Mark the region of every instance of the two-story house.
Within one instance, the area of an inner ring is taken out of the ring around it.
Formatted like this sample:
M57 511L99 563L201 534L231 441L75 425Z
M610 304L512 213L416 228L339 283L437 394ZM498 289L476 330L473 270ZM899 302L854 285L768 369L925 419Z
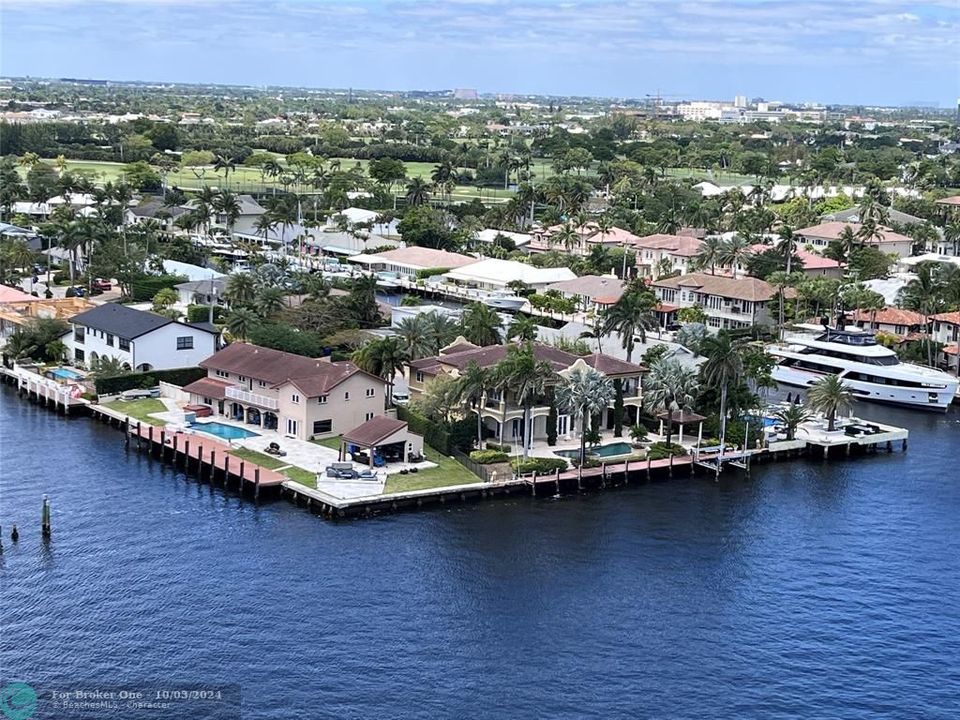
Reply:
M695 259L704 241L695 237L663 234L655 234L636 239L631 245L636 254L637 273L643 277L659 277L672 273L685 274L692 271Z
M931 323L931 333L933 341L943 345L939 360L941 364L949 369L957 370L960 359L960 312L955 311L937 314L930 316Z
M639 239L636 235L624 229L617 227L613 227L606 231L601 231L600 226L594 222L588 222L580 226L572 228L576 237L571 240L562 238L566 227L560 224L537 230L533 234L533 240L527 245L529 252L534 253L547 252L553 250L565 251L585 257L591 253L594 247L612 248L629 246Z
M911 334L925 332L927 327L927 320L923 314L913 311L889 306L876 311L866 310L855 310L852 314L852 322L859 327L900 337L905 338Z
M611 379L619 382L624 408L623 427L628 427L637 421L641 403L641 379L647 368L599 353L583 357L535 341L532 345L535 359L547 363L554 371L550 384L560 383L565 372L579 363L592 367ZM440 351L439 355L409 362L408 383L412 399L427 391L432 382L442 374L457 377L472 363L483 369L492 369L507 356L509 345L475 346L461 337ZM501 442L520 442L524 435L524 409L511 390L490 386L471 411L479 414L487 435L496 438ZM531 410L533 443L545 441L551 433L549 426L552 414L549 396L537 398ZM578 436L582 429L578 419L557 409L555 431L557 438L570 441ZM600 430L609 430L615 426L614 402L600 418Z
M847 226L856 234L860 233L862 224L854 222L848 222L830 221L795 231L801 245L808 245L818 252L822 252L834 241L838 240ZM915 241L911 238L896 232L889 228L881 226L878 230L878 235L870 239L865 244L887 254L893 254L902 258L911 256Z
M62 337L74 364L90 366L100 358L114 357L125 367L139 371L159 370L194 367L218 350L219 332L208 324L188 324L150 312L138 310L115 303L106 303L76 315L69 319L71 330Z
M735 279L730 277L697 272L653 281L651 286L661 303L677 308L700 306L706 313L708 327L716 329L726 328L730 329L747 327L760 324L773 324L776 314L776 300L778 289L765 281L750 277ZM793 297L794 291L788 287L785 291L785 297Z
M303 440L336 436L347 432L384 413L387 385L383 379L361 370L351 362L331 362L329 358L315 359L237 341L199 363L209 374L183 388L190 396L191 404L206 405L212 408L215 414L267 429L277 430L285 435Z
M549 284L544 289L545 293L554 290L560 293L563 297L575 299L579 310L599 312L618 302L624 291L626 285L619 278L612 276L585 275L572 279Z

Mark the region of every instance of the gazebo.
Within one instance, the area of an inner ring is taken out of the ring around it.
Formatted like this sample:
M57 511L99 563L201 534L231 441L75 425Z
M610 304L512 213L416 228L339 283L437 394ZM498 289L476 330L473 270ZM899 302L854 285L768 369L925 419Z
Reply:
M376 457L384 460L393 459L405 463L410 455L422 456L423 446L423 437L409 431L407 422L384 416L377 416L341 436L340 440L339 459L342 461L349 458L351 446L367 451L369 467L374 468Z
M683 443L685 425L698 425L697 434L699 439L702 435L702 430L703 422L707 417L692 412L679 410L671 412L664 411L657 415L657 419L660 421L659 434L664 436L664 423L667 422L671 425L679 425L678 443Z

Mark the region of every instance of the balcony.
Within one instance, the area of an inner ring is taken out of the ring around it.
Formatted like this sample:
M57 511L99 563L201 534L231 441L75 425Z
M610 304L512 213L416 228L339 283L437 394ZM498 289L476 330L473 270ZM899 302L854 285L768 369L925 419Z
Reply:
M278 403L277 399L243 390L236 386L229 386L225 388L225 397L239 402L254 405L275 411L278 407Z

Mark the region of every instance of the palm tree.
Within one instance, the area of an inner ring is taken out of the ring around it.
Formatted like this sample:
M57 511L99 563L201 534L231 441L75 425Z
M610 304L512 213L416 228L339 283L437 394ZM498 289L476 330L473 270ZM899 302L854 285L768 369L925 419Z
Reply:
M257 281L253 274L246 272L231 274L227 279L224 293L224 297L230 307L235 309L244 306L249 305L255 298L257 286Z
M482 448L482 426L481 405L486 390L492 383L491 371L480 367L475 361L471 361L460 374L456 386L458 396L473 404L477 417L477 449Z
M481 303L475 302L467 306L461 317L461 329L465 338L475 345L485 346L499 344L501 340L500 330L501 322L499 315L491 308Z
M739 235L735 235L722 243L718 259L721 264L730 266L734 278L736 279L737 275L737 267L744 264L751 254L751 243L747 240Z
M837 374L826 376L818 380L811 386L807 398L808 404L813 410L824 413L828 420L828 431L835 431L836 416L840 413L851 408L854 397L852 392L843 382Z
M802 405L790 404L786 406L778 408L773 415L774 419L779 423L784 426L786 433L786 438L789 442L795 439L796 431L800 425L810 419L810 412Z
M604 411L613 400L615 392L613 383L596 369L574 367L556 389L557 407L580 418L580 448L578 468L578 486L582 479L582 470L585 459L586 441L590 419Z
M231 335L240 340L246 340L254 328L259 325L261 320L259 315L253 310L247 307L242 306L232 310L227 319L226 324L226 328Z
M265 318L269 318L279 313L285 306L285 291L280 287L265 287L260 289L257 295L254 303L257 311Z
M718 236L710 236L705 238L698 251L694 259L697 268L702 269L709 269L711 275L715 274L715 268L721 257L723 250L723 240Z
M507 331L507 339L511 340L515 338L522 341L531 341L536 340L538 329L536 323L530 316L518 314L514 318L510 324Z
M953 256L960 256L960 218L953 220L946 225L943 230L945 240L953 245Z
M60 340L54 340L44 345L44 351L47 357L54 362L62 362L66 355L68 350L67 346Z
M229 173L235 170L235 164L234 160L228 157L220 155L216 155L213 166L215 172L222 170L224 171L224 185L228 187L228 181Z
M616 333L620 336L622 346L626 353L626 360L630 363L636 342L636 338L638 334L643 345L646 341L646 331L657 327L655 312L658 302L654 294L645 288L629 288L617 302L607 310L604 321L604 334L611 333Z
M406 200L409 205L416 206L420 206L426 204L430 198L431 185L419 177L415 177L408 183L407 187Z
M667 446L671 446L673 413L692 412L699 390L700 382L696 371L681 364L677 359L661 358L650 365L650 372L643 378L643 402L648 411L655 413L664 412L668 415L666 440Z
M740 344L733 340L729 332L722 330L716 334L709 336L702 342L701 353L707 358L700 370L705 385L720 388L720 418L721 424L720 437L721 455L725 446L728 394L732 386L735 390L739 385L745 369Z
M394 378L396 373L402 371L409 357L402 339L394 336L375 339L354 352L351 356L351 361L361 369L384 379L388 385L387 404L392 403L393 397Z
M223 216L225 225L229 236L232 238L233 228L241 213L241 208L238 200L235 194L228 190L221 190L214 199L213 206L216 211Z
M797 239L791 227L787 225L783 225L780 229L779 234L779 241L777 245L778 249L783 253L786 259L786 273L789 275L792 271L792 261L797 249Z
M503 390L511 392L516 403L523 406L523 459L527 458L532 439L532 431L531 412L534 401L543 395L554 374L552 367L546 362L536 360L532 344L528 342L521 345L508 347L506 357L497 364L495 371L498 386Z
M905 308L919 312L924 315L925 327L930 325L930 316L939 312L942 308L943 284L941 275L935 262L924 262L917 265L915 277L904 287L900 290L898 301ZM933 353L930 335L928 331L923 338L927 348L928 364L933 365Z

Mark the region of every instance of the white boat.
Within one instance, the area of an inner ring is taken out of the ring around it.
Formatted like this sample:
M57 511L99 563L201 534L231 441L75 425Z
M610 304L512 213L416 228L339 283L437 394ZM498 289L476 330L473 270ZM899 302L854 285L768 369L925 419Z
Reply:
M386 291L397 291L402 287L400 281L399 275L397 273L386 271L376 273L376 285Z
M784 344L771 346L767 349L778 361L771 374L778 383L807 388L824 376L836 374L859 399L921 409L947 410L956 395L959 382L956 377L936 369L900 361L894 351L877 343L873 334L856 328L844 329L825 328L815 336L794 335Z
M496 309L516 311L520 309L527 300L523 297L507 291L492 291L482 298L483 304Z

